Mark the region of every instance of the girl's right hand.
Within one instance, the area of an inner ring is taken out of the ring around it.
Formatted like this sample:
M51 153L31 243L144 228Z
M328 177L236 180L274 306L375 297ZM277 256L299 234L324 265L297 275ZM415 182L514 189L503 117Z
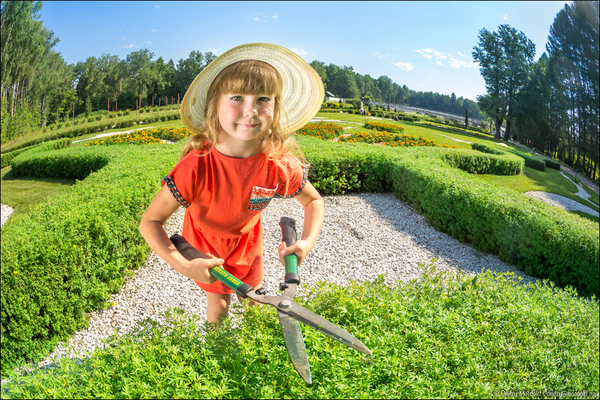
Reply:
M217 266L221 266L224 264L224 260L213 256L208 254L211 258L206 259L200 258L194 259L190 261L187 269L189 272L185 275L190 278L202 283L206 284L210 284L218 280L210 274L210 269Z

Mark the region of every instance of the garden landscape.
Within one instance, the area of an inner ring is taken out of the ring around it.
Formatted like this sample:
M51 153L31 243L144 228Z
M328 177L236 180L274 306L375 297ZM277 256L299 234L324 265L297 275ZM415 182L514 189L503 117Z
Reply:
M394 110L395 99L356 99L343 102L326 101L313 121L293 135L310 166L309 179L326 200L326 219L320 243L299 270L305 282L298 303L353 333L374 352L369 358L308 329L302 329L313 372L313 386L304 385L289 360L274 311L266 307L246 308L238 304L219 330L206 330L201 311L202 303L190 280L180 277L151 253L137 229L141 216L191 136L180 121L176 96L155 95L162 103L147 103L153 92L118 100L134 104L120 110L95 107L93 98L79 115L67 108L38 128L32 121L13 130L6 128L7 115L3 96L2 203L15 209L1 228L2 330L2 398L355 398L586 398L599 396L599 320L598 297L600 293L597 154L578 152L579 147L597 144L597 124L588 128L587 142L553 148L542 129L530 138L516 116L512 136L499 137L502 116L482 113L488 127L435 115ZM125 289L134 293L136 278L150 272L150 279L181 291L179 303L153 315L143 310L124 327L106 327L102 345L84 353L68 350L70 340L99 319L135 311L120 308ZM265 287L274 291L284 272L273 251L280 233L276 221L284 214L295 218L301 227L302 212L292 202L274 201L265 212ZM532 192L550 193L578 204L576 212L533 198ZM181 213L167 223L169 233L181 232ZM58 348L63 354L43 363ZM581 118L580 127L594 120ZM564 13L577 13L569 5Z

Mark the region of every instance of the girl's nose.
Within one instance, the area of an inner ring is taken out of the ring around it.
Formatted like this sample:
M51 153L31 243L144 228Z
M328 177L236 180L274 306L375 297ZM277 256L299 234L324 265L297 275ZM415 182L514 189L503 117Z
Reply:
M246 108L246 109L244 113L245 116L258 116L258 112L255 106L253 104Z
M255 101L248 101L245 108L244 113L245 116L258 116L257 106Z

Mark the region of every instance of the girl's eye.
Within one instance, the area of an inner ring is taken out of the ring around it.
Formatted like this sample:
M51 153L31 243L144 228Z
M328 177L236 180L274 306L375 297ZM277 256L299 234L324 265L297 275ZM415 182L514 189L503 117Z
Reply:
M272 101L271 100L271 98L269 97L261 97L260 96L259 101L266 102Z
M231 99L231 100L238 101L242 100L242 97L240 96L233 96Z

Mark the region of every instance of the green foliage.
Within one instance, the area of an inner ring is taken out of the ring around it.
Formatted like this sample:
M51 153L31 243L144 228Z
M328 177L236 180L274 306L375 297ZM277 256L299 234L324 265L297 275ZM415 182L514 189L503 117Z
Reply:
M517 192L473 179L469 174L452 169L434 158L398 157L390 168L394 193L402 200L409 202L433 227L471 245L478 250L497 255L503 260L518 266L521 270L530 275L551 280L561 287L572 285L584 296L596 295L600 293L598 228L596 224L573 216L565 211L527 197Z
M541 171L545 171L546 167L546 165L545 160L535 156L531 156L521 155L525 160L525 166Z
M109 163L109 158L106 153L102 152L94 151L80 147L71 149L68 151L55 150L42 153L38 153L36 148L24 153L13 159L11 165L14 176L19 177L37 177L60 178L84 180L91 172L97 171Z
M60 149L71 146L71 141L68 139L61 139L48 142L44 144L39 145L35 145L27 148L22 148L11 152L3 153L1 156L1 168L3 168L10 165L13 159L20 154L26 151L32 150L31 154L54 149Z
M142 214L160 186L160 180L178 159L180 150L177 146L151 145L147 146L119 146L57 150L42 153L29 157L24 153L18 157L24 171L39 176L58 176L67 177L92 171L104 162L104 167L32 211L6 222L2 229L1 265L2 287L1 301L2 305L1 323L2 329L1 353L3 370L19 359L31 359L46 354L57 341L87 325L85 314L101 307L111 294L118 291L128 270L141 266L149 250L137 228Z
M325 143L316 139L304 138L301 143L305 155L311 164L308 180L324 194L339 194L355 191L393 191L398 198L411 204L437 229L471 245L478 250L497 255L503 260L516 265L527 274L551 280L562 287L572 285L584 296L600 294L599 257L599 239L597 225L534 199L528 198L515 191L474 179L471 174L451 167L455 166L473 173L483 173L491 171L498 173L521 173L524 161L517 156L507 155L502 156L438 148L398 149L360 144Z
M475 150L481 151L481 152L489 154L502 155L506 154L506 152L498 148L490 146L490 145L483 143L476 143L471 143L471 147Z
M560 162L553 160L552 160L545 158L543 160L546 166L546 167L554 169L559 170L561 169L561 165Z
M599 314L597 301L580 300L570 291L557 290L541 284L522 285L512 274L494 275L488 271L475 278L460 274L453 276L427 267L421 281L402 285L386 286L382 275L373 282L351 283L347 288L322 283L297 302L354 334L374 352L372 357L365 356L307 327L302 327L314 384L306 386L290 363L275 310L271 307L251 308L241 314L238 307L232 311L240 317L235 329L228 318L221 329L203 335L203 327L198 317L174 308L165 314L167 322L163 326L149 319L140 322L136 330L122 338L110 337L105 349L95 351L81 362L63 358L55 367L26 376L12 374L10 383L2 385L8 398L401 398L495 398L506 392L583 392L592 398L598 391L599 348L598 344Z
M524 162L522 158L511 154L505 153L500 155L494 154L486 154L462 149L455 151L449 151L444 154L443 159L450 165L472 174L514 175L522 174L524 167Z

